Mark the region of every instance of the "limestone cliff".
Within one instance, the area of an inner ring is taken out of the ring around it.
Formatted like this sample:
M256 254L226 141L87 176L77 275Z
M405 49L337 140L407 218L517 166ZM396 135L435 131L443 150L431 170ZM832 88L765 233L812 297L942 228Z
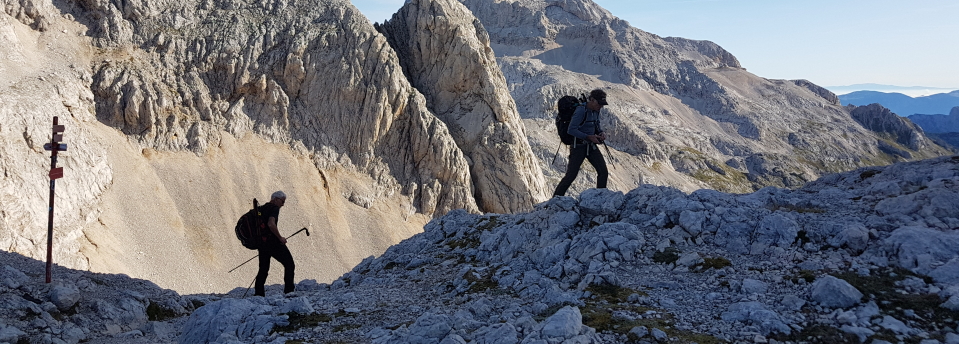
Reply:
M427 108L427 99L405 77L396 54L382 35L348 1L260 2L228 1L5 1L0 20L0 100L0 143L0 198L5 202L0 217L0 248L38 258L45 256L48 157L41 147L49 138L50 119L56 114L67 127L65 140L71 148L59 160L67 175L58 182L54 262L70 267L118 273L154 280L163 286L189 292L221 291L248 283L256 264L228 275L224 272L254 254L240 247L231 233L237 217L248 209L254 196L262 202L273 191L283 189L291 196L280 220L281 233L309 226L316 234L291 240L299 277L329 281L361 260L419 231L429 219L455 208L478 212L468 159L445 123ZM524 197L530 206L529 189L515 188L525 196L511 197L511 189L498 190L509 203L501 206L484 199L484 208L511 209Z
M907 147L912 150L922 150L932 143L925 138L922 128L908 120L893 113L888 109L879 104L872 104L864 106L849 105L847 107L852 117L864 127L878 133L884 134L889 139Z
M529 146L523 124L489 44L489 38L481 23L461 4L453 0L413 0L407 2L392 19L382 24L382 30L400 57L401 63L412 84L426 96L428 107L447 124L454 139L469 160L478 205L486 212L506 213L531 209L534 204L546 199L543 175Z

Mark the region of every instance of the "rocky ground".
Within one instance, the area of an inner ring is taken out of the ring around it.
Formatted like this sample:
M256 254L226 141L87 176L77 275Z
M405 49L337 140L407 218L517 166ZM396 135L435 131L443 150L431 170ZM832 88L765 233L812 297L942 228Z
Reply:
M42 284L42 263L5 252L0 274L0 342L23 343L207 343L698 343L959 343L959 157L946 157L826 176L797 190L771 188L740 195L703 190L687 194L668 187L644 186L625 194L607 190L588 190L577 199L557 196L528 213L475 215L456 210L427 224L425 231L392 247L379 258L370 257L331 284L300 281L297 292L282 296L280 286L269 286L266 297L250 297L242 286L225 295L178 295L147 282L121 276L57 269L57 283Z

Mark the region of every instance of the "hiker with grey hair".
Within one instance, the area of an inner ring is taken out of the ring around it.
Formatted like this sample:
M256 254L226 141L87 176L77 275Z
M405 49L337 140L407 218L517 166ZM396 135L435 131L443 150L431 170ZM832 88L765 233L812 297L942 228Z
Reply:
M573 115L568 128L568 134L572 135L576 140L571 144L566 173L554 191L554 196L564 196L567 191L579 173L583 161L587 159L597 172L597 188L607 188L608 170L605 160L597 145L605 143L606 136L600 125L600 114L603 106L608 105L605 91L598 89L594 89L590 93L585 106L578 106Z
M267 234L265 243L258 249L259 255L259 270L255 280L255 291L254 295L265 296L265 289L264 285L270 269L270 259L274 258L284 266L284 293L289 293L295 291L294 276L294 271L295 265L291 253L286 245L287 239L280 235L277 225L278 217L280 208L285 204L287 197L283 191L276 191L271 196L271 201L260 207L260 212L262 213L270 233Z

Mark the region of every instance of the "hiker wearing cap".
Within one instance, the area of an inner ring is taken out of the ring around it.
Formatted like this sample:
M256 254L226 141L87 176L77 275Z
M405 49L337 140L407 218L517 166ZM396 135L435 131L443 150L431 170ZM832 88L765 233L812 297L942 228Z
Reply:
M294 276L294 262L291 254L286 245L287 239L280 235L277 225L278 217L280 208L285 204L286 198L286 194L282 191L277 191L271 195L271 201L260 207L260 210L270 232L266 236L266 242L258 248L259 266L259 270L255 280L255 291L254 295L265 296L265 290L264 285L270 269L270 259L274 258L284 266L284 293L289 293L295 291Z
M566 192L579 173L583 160L588 160L597 172L597 188L606 188L608 176L608 170L603 156L597 145L605 142L606 136L600 125L600 113L603 107L608 104L606 100L606 93L602 90L596 89L591 91L585 106L577 107L569 125L568 133L576 138L571 145L566 173L554 192L554 196L564 196Z

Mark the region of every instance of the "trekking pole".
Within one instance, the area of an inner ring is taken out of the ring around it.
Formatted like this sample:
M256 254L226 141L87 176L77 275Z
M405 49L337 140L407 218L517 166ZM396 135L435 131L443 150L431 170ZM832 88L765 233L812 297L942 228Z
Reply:
M307 236L311 236L308 229L304 227L296 232L285 238L288 239L300 233L301 232L305 231ZM253 257L242 263L236 267L228 271L228 273L230 273L249 262L258 257L258 254Z
M256 277L254 277L254 279L248 287L241 298L245 298L245 297L250 289L251 289L256 280Z
M554 152L554 157L552 161L551 166L555 164L555 161L558 156L558 154L559 150L562 145L562 143L561 141L557 147L556 152L555 154Z
M605 142L603 144L606 150L610 160L609 163L611 167L612 165L612 154L611 154L607 144L606 145Z

